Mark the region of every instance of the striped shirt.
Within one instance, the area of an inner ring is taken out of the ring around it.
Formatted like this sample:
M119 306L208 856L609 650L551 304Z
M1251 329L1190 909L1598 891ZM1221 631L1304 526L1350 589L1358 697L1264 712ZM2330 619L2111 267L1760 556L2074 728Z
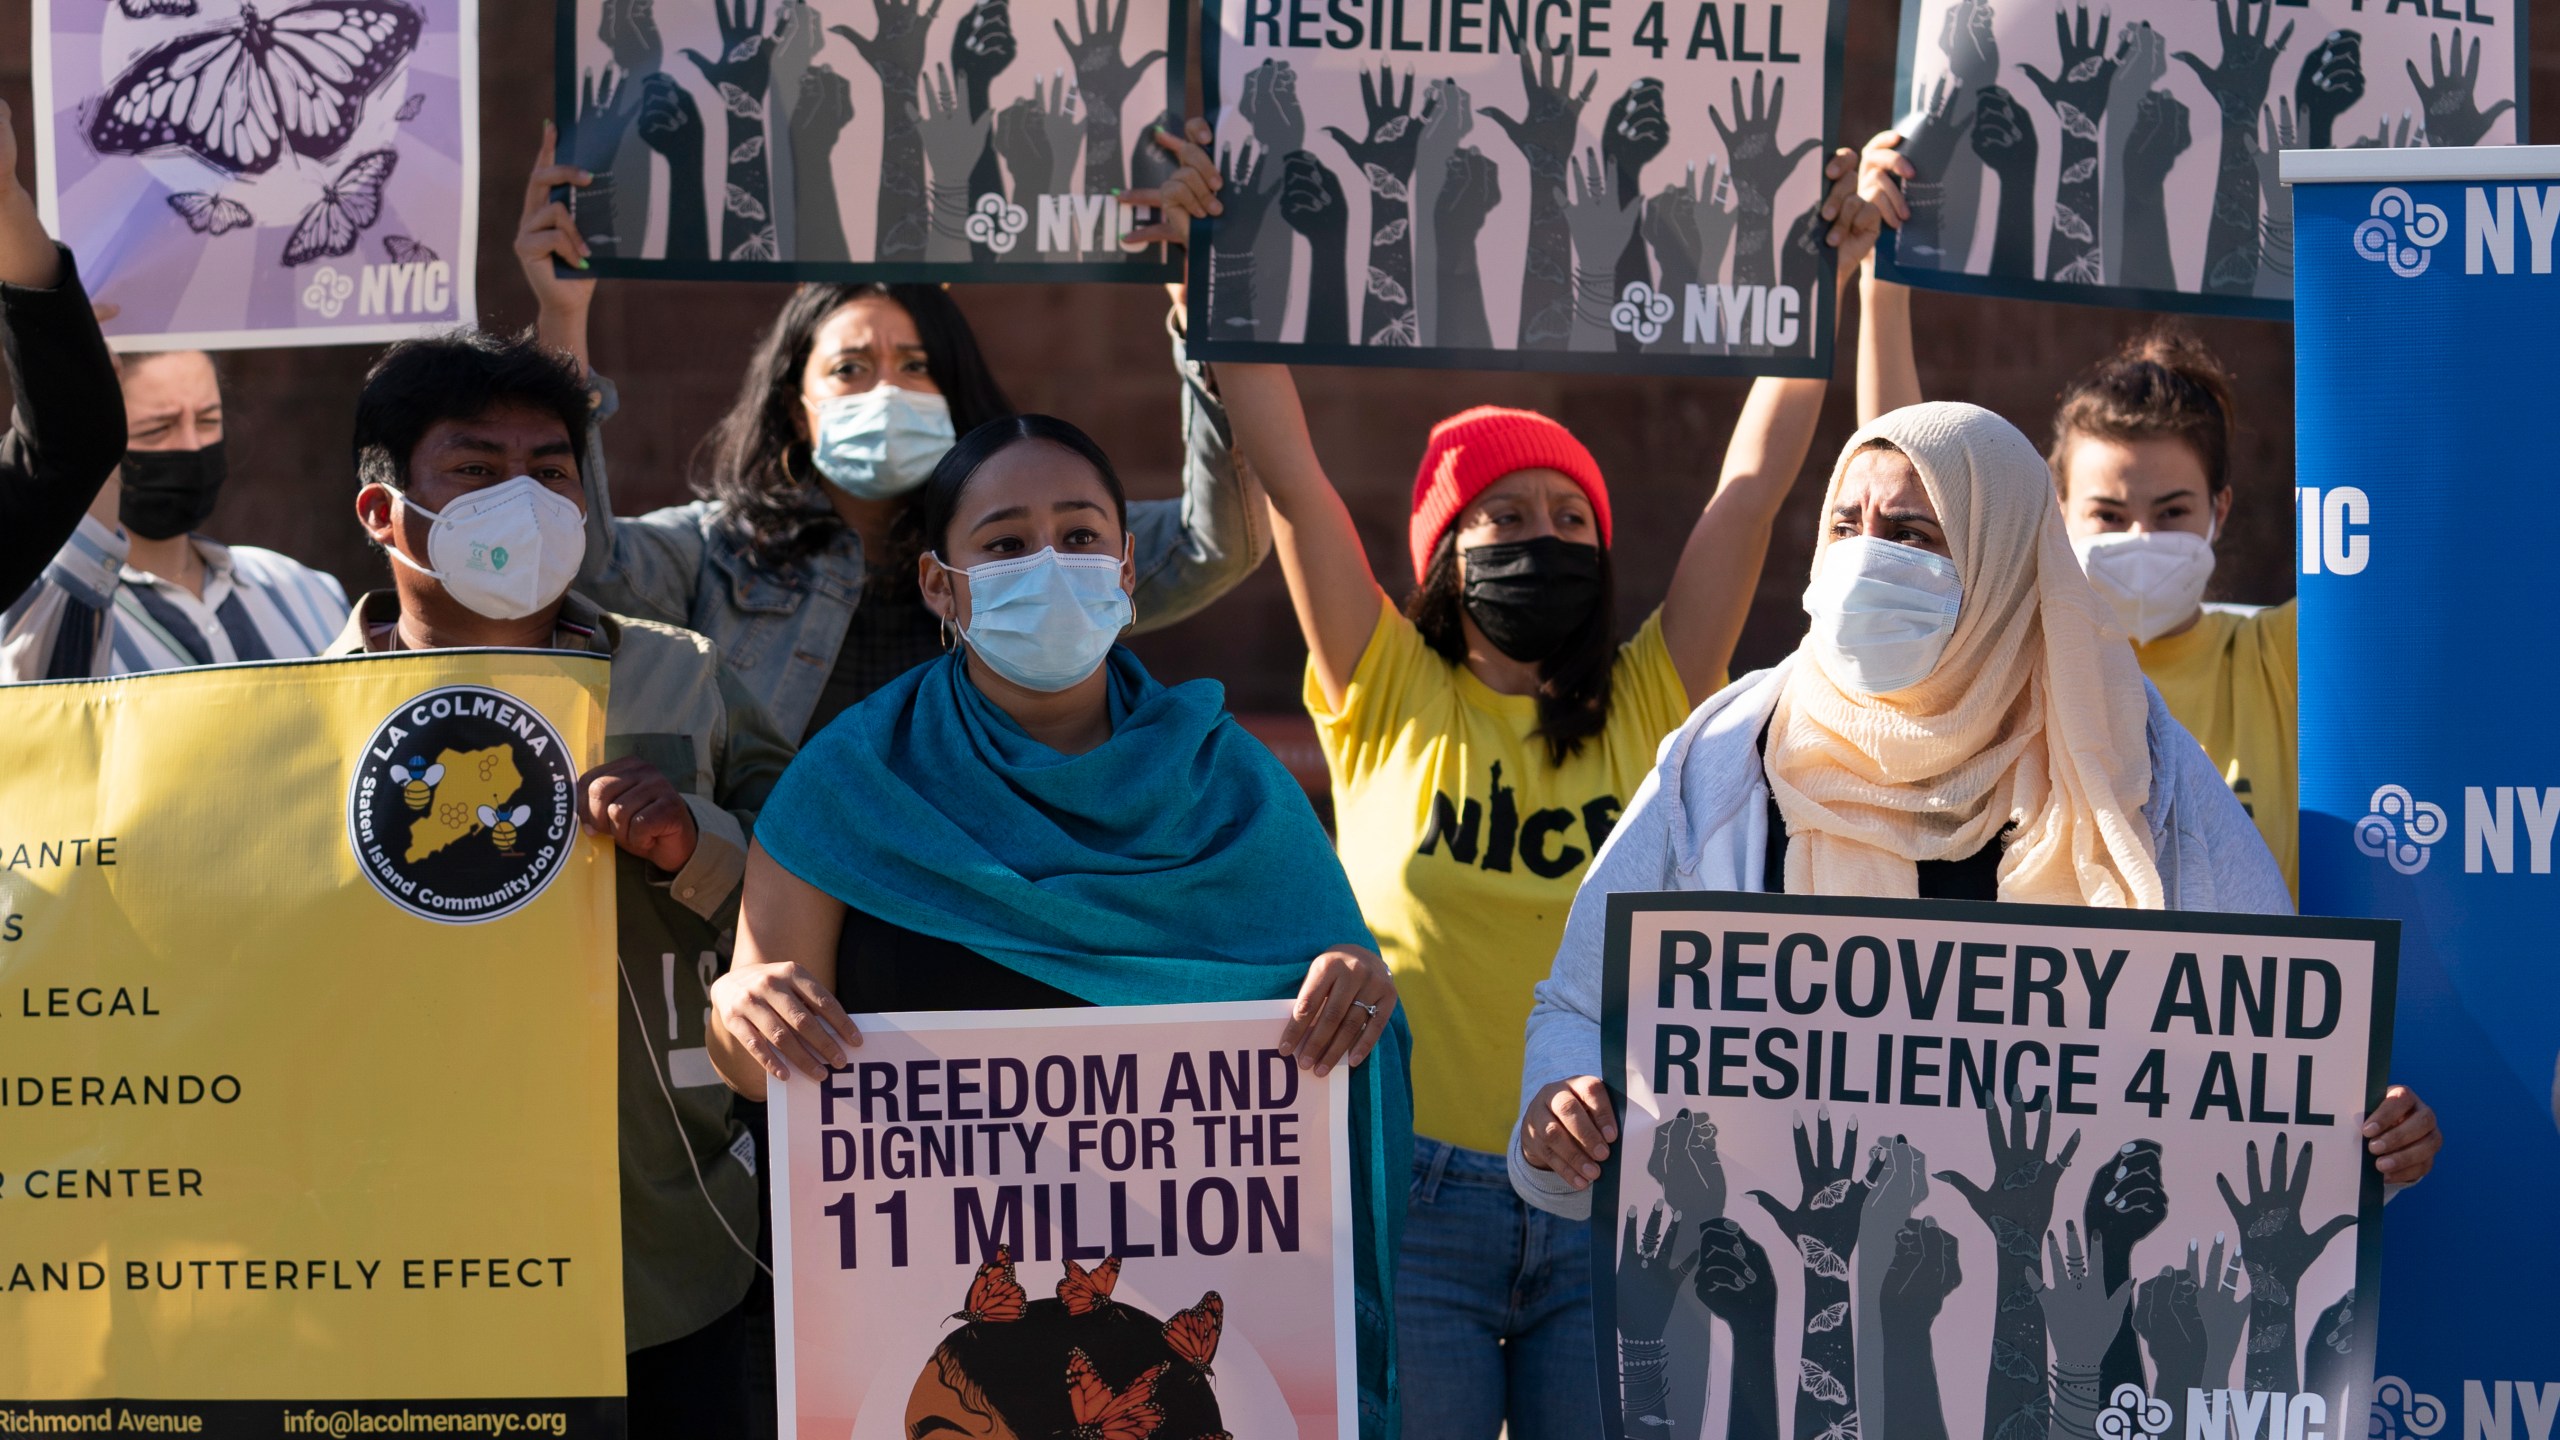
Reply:
M206 568L203 595L125 564L127 541L117 530L86 517L37 583L0 615L0 680L21 681L119 675L206 664L316 656L334 637L351 609L338 580L272 551L191 537Z

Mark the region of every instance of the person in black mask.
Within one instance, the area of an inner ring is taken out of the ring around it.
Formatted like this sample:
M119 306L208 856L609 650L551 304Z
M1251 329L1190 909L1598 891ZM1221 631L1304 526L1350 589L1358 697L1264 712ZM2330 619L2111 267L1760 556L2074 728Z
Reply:
M1560 423L1533 412L1482 407L1435 427L1415 482L1409 538L1416 587L1399 608L1383 594L1351 516L1320 466L1289 370L1222 363L1213 367L1238 440L1268 492L1276 549L1311 656L1304 693L1332 774L1339 852L1413 1026L1415 1162L1396 1293L1405 1440L1549 1440L1593 1434L1598 1409L1588 1229L1529 1208L1512 1191L1505 1164L1533 984L1547 977L1578 880L1653 763L1658 742L1724 682L1778 510L1803 465L1827 386L1822 380L1758 380L1660 607L1622 644L1612 573L1610 495L1592 453ZM1878 223L1849 190L1853 168L1844 149L1830 163L1841 276L1852 277ZM1711 1218L1712 1129L1700 1126L1684 1196L1691 1222ZM1665 467L1656 484L1690 484L1686 464Z
M202 664L313 656L330 642L350 610L338 580L270 550L225 545L195 532L215 508L226 478L222 398L213 360L201 350L122 355L117 362L128 428L123 462L32 590L9 612L0 643L0 678L16 681L114 675Z

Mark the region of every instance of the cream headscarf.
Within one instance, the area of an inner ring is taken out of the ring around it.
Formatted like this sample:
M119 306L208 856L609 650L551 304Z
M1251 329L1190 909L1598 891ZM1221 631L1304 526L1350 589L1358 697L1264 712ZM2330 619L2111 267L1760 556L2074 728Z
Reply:
M1915 687L1873 698L1835 684L1808 637L1790 670L1768 731L1765 768L1789 835L1784 880L1787 893L1877 897L1915 897L1918 861L1966 858L2011 829L1997 873L2000 900L2161 909L2164 892L2142 807L2151 789L2145 688L2131 650L2073 557L2047 465L2020 431L1993 413L1967 404L1927 403L1893 411L1860 430L1844 448L1823 501L1824 541L1850 459L1872 440L1887 440L1911 460L1940 518L1963 589L1959 619L1936 669Z

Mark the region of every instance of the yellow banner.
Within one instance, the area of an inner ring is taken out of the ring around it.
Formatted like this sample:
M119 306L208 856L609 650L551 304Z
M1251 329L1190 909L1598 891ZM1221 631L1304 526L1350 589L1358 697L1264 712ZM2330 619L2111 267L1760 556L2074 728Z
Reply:
M531 652L453 652L209 668L94 682L0 687L0 1434L141 1430L197 1434L620 1433L623 1383L615 1098L612 852L576 825L573 779L601 756L609 664L603 657Z

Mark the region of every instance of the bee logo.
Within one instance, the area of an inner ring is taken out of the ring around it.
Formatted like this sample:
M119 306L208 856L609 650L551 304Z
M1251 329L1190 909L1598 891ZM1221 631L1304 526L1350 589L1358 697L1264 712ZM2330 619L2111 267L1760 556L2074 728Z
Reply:
M421 757L412 756L405 764L395 764L389 767L389 775L394 782L402 786L403 799L409 811L422 813L428 809L432 796L432 788L442 780L446 768L440 764L430 765Z
M501 853L514 854L518 835L517 827L522 825L530 818L532 811L530 805L518 805L509 810L502 810L489 806L480 806L476 812L479 822L489 830L492 842Z

